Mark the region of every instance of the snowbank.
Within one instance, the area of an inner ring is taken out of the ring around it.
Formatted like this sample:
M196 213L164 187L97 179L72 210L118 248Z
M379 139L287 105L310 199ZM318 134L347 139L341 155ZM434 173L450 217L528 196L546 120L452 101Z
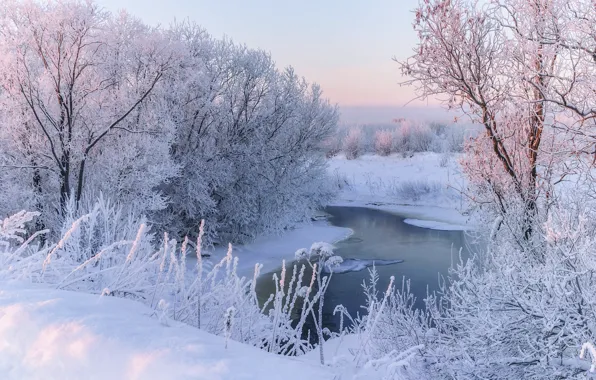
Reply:
M418 227L431 229L436 230L442 230L446 231L455 230L466 230L471 227L467 225L460 225L452 223L447 223L438 221L428 220L423 220L417 219L407 218L404 219L404 223Z
M361 348L363 340L367 339L366 334L362 333L361 335L355 334L346 334L339 337L331 338L324 342L323 348L325 357L330 361L329 365L333 367L337 363L345 364L353 361L356 355ZM319 350L318 348L305 354L301 359L310 361L314 363L320 362Z
M238 256L239 260L238 265L238 274L242 276L252 276L254 272L254 267L256 263L264 265L260 273L266 273L274 270L280 267L283 259L289 261L294 260L294 255L297 250L301 248L308 248L315 242L325 242L333 244L350 236L353 232L352 229L332 226L326 221L317 221L309 224L303 224L295 228L280 235L261 236L254 241L250 243L233 247L234 256ZM227 248L219 247L209 253L213 256L207 260L213 263L217 263L225 256Z
M340 197L332 204L338 206L367 207L396 213L407 216L410 224L425 228L449 230L462 230L471 228L474 224L462 213L466 206L465 200L459 189L465 188L465 180L458 164L458 155L447 156L435 153L418 153L410 157L403 157L395 154L387 157L372 155L365 155L353 160L347 160L342 154L329 160L329 171L336 185L341 187ZM417 195L417 187L422 187Z
M162 324L149 308L133 301L109 297L103 297L31 286L20 286L3 284L0 293L0 378L8 380L36 379L51 380L135 379L152 380L205 379L277 379L282 375L287 380L320 379L333 379L331 369L323 367L305 359L280 357L230 340L226 350L224 339L176 322L168 322L168 326Z

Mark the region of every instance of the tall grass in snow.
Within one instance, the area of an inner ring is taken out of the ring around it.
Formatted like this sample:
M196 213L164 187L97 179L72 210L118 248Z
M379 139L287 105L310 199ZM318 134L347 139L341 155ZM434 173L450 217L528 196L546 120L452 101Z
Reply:
M440 182L423 179L419 179L415 180L408 180L397 183L393 183L388 190L388 193L397 198L404 200L418 201L425 197L436 196L440 195L443 191L443 186Z
M256 287L261 268L257 263L252 278L241 277L237 272L238 260L230 243L226 256L209 269L205 267L202 251L203 223L201 225L195 249L197 266L187 266L191 243L187 238L180 244L165 233L159 245L150 227L141 222L134 231L130 225L122 226L122 240L109 242L97 237L90 240L89 236L106 223L123 224L122 220L109 221L109 217L118 216L111 205L95 205L90 212L74 220L58 242L40 247L32 242L44 231L33 234L29 239L25 239L26 227L37 214L23 212L4 220L0 228L0 279L28 279L58 288L133 299L144 303L154 310L154 315L165 325L170 319L186 323L211 333L284 355L301 355L314 348L309 339L302 336L307 317L315 315L316 305L322 304L326 287L322 286L315 290L314 285L317 281L321 284L320 272L315 271L310 279L304 279L305 265L294 265L290 278L285 269L280 277L274 276L276 289L267 302L260 304L257 296ZM320 248L321 244L312 246L311 253ZM141 220L126 219L132 224ZM294 323L296 312L299 316L298 323Z

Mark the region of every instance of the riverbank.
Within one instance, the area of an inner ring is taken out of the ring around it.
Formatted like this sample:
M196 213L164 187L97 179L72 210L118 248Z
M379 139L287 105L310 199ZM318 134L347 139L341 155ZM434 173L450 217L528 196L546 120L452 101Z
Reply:
M459 156L452 154L448 156L435 153L419 153L409 157L394 155L384 157L373 155L365 155L353 160L347 160L342 154L330 159L328 170L334 184L338 189L338 196L329 206L362 207L376 209L406 217L404 222L417 227L449 231L465 230L473 228L473 223L465 213L466 204L459 190L466 184L458 164ZM349 237L354 232L348 228L333 226L324 219L300 225L280 235L265 235L248 244L233 247L235 256L239 258L238 273L243 276L252 276L256 262L263 265L261 273L266 273L280 267L282 260L293 260L295 251L301 248L308 248L315 242L336 243ZM213 265L223 258L227 251L227 247L218 247L208 252L212 255L206 262Z
M261 236L254 241L243 245L233 246L233 255L238 257L237 273L241 276L252 277L257 263L262 265L261 273L267 273L280 267L283 259L289 261L294 260L294 253L300 248L308 248L315 242L325 242L333 244L349 237L354 232L347 228L333 226L325 220L319 220L309 223L305 223L281 234ZM204 260L208 266L216 265L227 253L227 247L218 247L211 250L204 250L212 256ZM191 263L195 263L194 258L190 258Z
M365 155L353 160L346 159L344 155L339 155L329 160L329 172L340 191L338 197L331 205L336 206L365 207L382 210L408 217L405 223L424 228L447 230L465 230L473 228L473 222L466 214L467 204L461 190L465 188L466 182L459 164L460 154L447 154L429 153L418 153L410 157L395 154L385 157L373 155Z

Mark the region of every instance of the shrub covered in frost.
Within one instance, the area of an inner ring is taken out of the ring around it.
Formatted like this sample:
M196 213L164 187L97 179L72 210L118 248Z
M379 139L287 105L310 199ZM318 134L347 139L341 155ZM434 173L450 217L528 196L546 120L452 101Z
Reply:
M391 154L393 149L393 133L388 130L382 130L375 133L375 150L378 155L383 156L387 156Z
M359 157L361 153L361 148L362 150L361 143L362 135L360 129L352 128L348 133L344 139L343 148L345 155L347 159L355 159Z

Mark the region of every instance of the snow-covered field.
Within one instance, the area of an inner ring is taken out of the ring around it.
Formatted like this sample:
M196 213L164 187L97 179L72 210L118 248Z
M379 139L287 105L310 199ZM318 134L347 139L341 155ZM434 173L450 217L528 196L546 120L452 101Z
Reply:
M0 294L0 379L7 380L138 380L154 380L279 379L333 379L332 370L307 359L291 358L274 355L250 346L231 341L226 344L225 339L174 321L160 321L147 306L128 300L36 287L2 284Z
M397 213L408 216L407 223L421 227L450 230L471 228L467 217L461 214L465 211L465 200L459 191L466 185L458 162L459 156L455 154L447 155L430 153L418 153L411 157L404 157L396 154L386 157L374 155L365 155L353 160L347 160L342 154L329 161L329 171L341 191L334 205L369 207Z

